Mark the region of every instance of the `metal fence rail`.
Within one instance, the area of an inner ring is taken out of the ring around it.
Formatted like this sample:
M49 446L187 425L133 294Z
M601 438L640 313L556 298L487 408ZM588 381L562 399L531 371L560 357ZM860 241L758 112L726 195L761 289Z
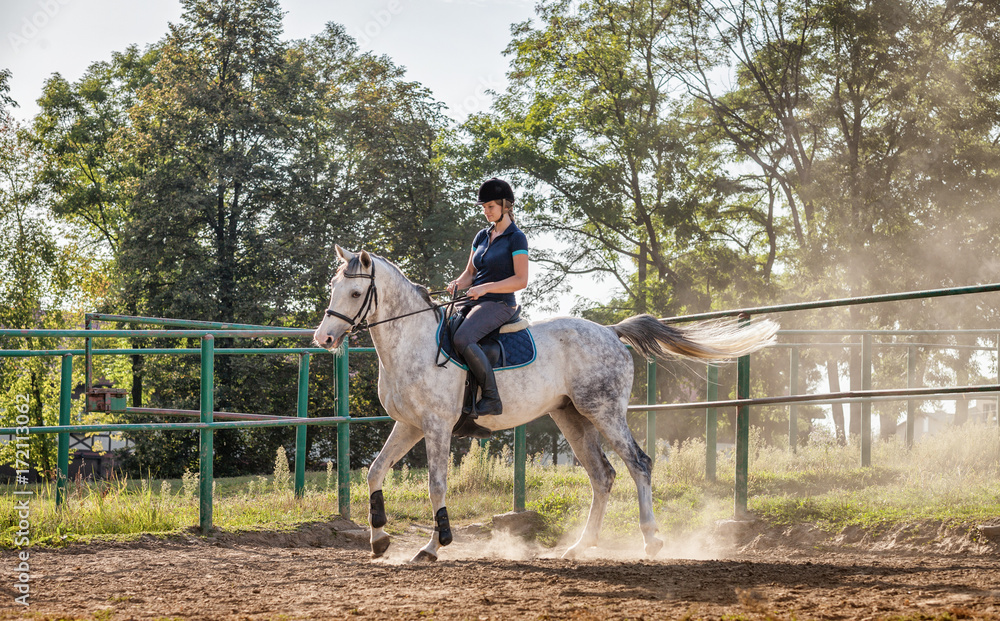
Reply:
M662 321L675 322L687 322L699 320L723 318L744 315L748 317L764 314L839 307L920 299L924 299L1000 291L1000 282L980 285L915 291L834 299L819 301L805 302L718 311L665 318Z
M43 330L0 329L0 337L84 338L84 349L50 350L0 350L0 357L62 356L63 372L59 424L55 426L0 428L0 434L37 433L57 433L59 438L56 504L61 506L65 502L69 463L69 434L129 431L199 431L200 527L206 534L212 526L212 506L211 481L213 477L214 430L221 429L296 426L295 475L295 492L299 497L304 493L306 425L337 425L338 509L343 516L350 517L350 425L393 421L389 416L351 417L348 409L349 399L348 353L376 353L373 347L348 348L346 341L336 354L336 373L337 416L309 418L307 413L309 357L314 353L328 353L326 349L312 347L288 348L214 348L214 338L243 337L312 338L313 330L185 320L113 315L87 314L85 329ZM193 417L201 418L199 422L70 424L73 355L83 355L86 359L86 387L92 384L92 355L181 355L200 355L202 361L201 370L200 411L164 408L125 408L111 412ZM300 356L297 417L214 411L212 401L215 355L296 354ZM103 337L201 338L201 348L158 348L92 349L92 339ZM525 504L526 430L522 425L516 429L514 441L515 475L513 502L515 510L524 510ZM96 320L181 327L186 329L124 330L99 330L90 328ZM238 420L215 421L215 416Z
M0 357L13 357L47 355L61 357L59 425L43 427L17 427L0 429L0 434L58 433L56 504L60 507L66 500L69 459L69 433L132 431L199 431L199 521L202 532L207 533L212 527L212 496L214 433L215 429L296 426L295 477L295 493L300 496L304 493L306 425L338 425L338 505L342 514L349 517L349 424L359 422L380 422L392 419L385 417L350 418L347 406L347 348L336 354L338 395L337 416L307 418L309 362L311 354L326 351L318 348L229 348L216 350L214 340L218 337L249 338L257 337L312 338L313 330L267 327L155 318L97 315L88 315L85 330L0 330L0 337L85 338L85 349L31 351L19 350L1 350ZM73 357L82 354L87 358L86 385L91 386L91 355L199 355L201 359L200 409L196 411L159 408L125 408L114 412L188 416L198 417L200 422L146 423L70 424ZM232 421L214 421L214 356L238 354L298 354L299 366L296 417L280 417L239 413L217 413L222 416L245 419ZM200 349L180 348L93 350L90 339L100 337L200 338ZM175 325L199 329L115 330L89 329L95 319L168 326Z
M0 350L0 357L55 356L62 357L59 420L58 426L0 428L0 434L55 433L60 437L56 504L65 503L68 472L68 434L110 431L199 430L200 528L206 534L212 525L213 436L215 429L296 426L295 491L300 496L304 489L306 425L337 425L338 503L341 515L350 517L349 428L351 424L390 421L390 417L351 418L348 408L348 352L371 353L375 348L348 348L346 342L336 354L336 416L307 418L309 356L327 351L313 347L253 348L215 348L215 338L312 338L313 330L111 315L88 314L85 330L0 330L0 337L85 338L85 348L61 350ZM909 347L908 384L907 389L871 390L872 336L986 334L1000 338L1000 330L851 330L819 331L787 330L778 334L794 336L860 336L862 343L796 343L779 345L790 348L790 394L797 384L798 347L862 347L862 389L837 393L750 398L750 355L737 360L736 399L718 400L718 367L708 365L705 403L657 404L655 361L647 361L647 404L630 406L628 411L646 411L647 452L655 458L656 412L699 409L706 409L706 478L716 478L716 432L718 407L736 407L736 458L734 514L737 518L747 515L747 491L749 447L749 407L757 405L789 405L790 444L794 446L795 406L799 403L862 403L861 466L871 465L871 402L879 400L908 400L907 442L912 443L912 398L959 398L966 394L1000 394L1000 377L997 384L943 388L915 388L912 383L916 344L877 344ZM156 408L124 408L121 412L198 417L199 422L145 423L120 423L89 425L70 425L73 357L81 355L87 357L86 384L91 385L91 355L199 355L201 359L200 407L199 411ZM213 405L214 356L249 354L296 354L300 357L296 417L238 413L215 412ZM677 322L735 316L745 323L752 315L999 291L1000 284L983 285L741 309L669 318L664 321ZM90 339L102 337L200 338L201 348L92 349ZM515 428L514 455L514 508L525 508L525 427ZM94 330L89 327L97 320L182 327L178 329L135 330ZM215 417L227 417L241 420L215 421Z
M665 318L661 321L674 323L723 318L737 316L740 322L748 322L756 315L943 297L1000 291L1000 282L982 285L937 289L766 306L712 312ZM860 335L862 339L862 391L856 391L855 398L861 398L861 466L871 466L871 401L863 393L871 391L872 351L872 336L885 334L908 335L1000 333L1000 331L968 330L898 330L888 331L866 330L835 330L825 331L803 330L788 330L786 334L808 335ZM748 516L747 493L749 462L749 407L755 403L749 398L750 376L750 355L737 359L737 399L730 403L736 407L736 454L734 504L734 516L738 519ZM777 397L767 403L772 405L797 402L798 396ZM907 430L907 442L911 445L913 436L912 417L908 415ZM645 410L650 418L656 414L647 406L631 406L629 410ZM984 387L984 392L995 392L997 385ZM912 382L913 370L912 365L908 370L908 383ZM655 424L647 421L647 428L655 428ZM1000 356L1000 339L996 350ZM693 408L697 404L683 404ZM790 415L790 427L794 419ZM908 395L900 394L892 397Z

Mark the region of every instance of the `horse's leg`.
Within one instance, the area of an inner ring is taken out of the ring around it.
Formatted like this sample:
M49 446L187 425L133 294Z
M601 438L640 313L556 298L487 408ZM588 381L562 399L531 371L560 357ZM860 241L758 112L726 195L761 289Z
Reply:
M434 419L431 414L424 417L425 444L428 463L429 495L435 520L435 528L430 540L413 558L411 562L437 561L439 548L452 542L452 535L445 506L447 483L448 462L450 458L451 426Z
M390 545L390 536L383 530L387 520L382 493L382 486L384 479L391 467L413 447L423 434L419 428L397 421L394 426L382 449L370 466L367 479L370 495L370 503L371 511L369 517L371 532L370 540L373 557L381 557Z
M618 403L611 398L598 405L594 404L588 411L580 411L589 418L610 443L613 449L623 460L636 484L638 496L640 519L640 529L643 534L646 554L650 559L659 552L664 542L656 537L657 527L653 511L651 478L652 470L652 459L641 450L628 428L625 415L627 403Z
M576 457L587 471L592 487L592 501L586 525L578 541L564 553L563 558L574 558L588 548L596 545L609 497L616 474L600 446L600 435L593 423L581 415L571 403L564 408L550 412L551 417L557 425L569 443Z

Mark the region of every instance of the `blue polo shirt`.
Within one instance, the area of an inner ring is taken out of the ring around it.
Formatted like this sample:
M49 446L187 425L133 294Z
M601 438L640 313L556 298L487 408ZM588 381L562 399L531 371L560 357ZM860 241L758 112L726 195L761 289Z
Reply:
M512 222L497 238L490 242L490 232L494 225L481 230L473 241L473 265L477 271L472 286L486 283L502 281L515 275L513 260L513 256L519 254L528 255L528 242L523 232ZM478 299L483 300L501 301L511 307L516 306L515 293L488 293Z

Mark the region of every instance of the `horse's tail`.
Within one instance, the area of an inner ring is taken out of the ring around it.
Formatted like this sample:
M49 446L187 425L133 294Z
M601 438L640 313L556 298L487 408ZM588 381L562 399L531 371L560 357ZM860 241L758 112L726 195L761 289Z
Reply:
M615 325L609 326L620 339L630 344L646 356L666 358L668 353L694 360L723 360L747 355L773 343L779 326L776 322L766 320L745 324L738 324L734 321L717 321L697 323L682 327L667 324L647 313L629 318Z

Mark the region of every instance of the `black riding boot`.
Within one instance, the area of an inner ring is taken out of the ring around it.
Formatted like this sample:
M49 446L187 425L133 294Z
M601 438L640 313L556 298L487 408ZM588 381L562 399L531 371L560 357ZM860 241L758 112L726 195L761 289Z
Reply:
M472 372L482 389L482 398L476 403L475 410L476 415L500 415L502 411L502 404L497 389L493 368L479 344L473 344L465 347L462 353L468 367Z

